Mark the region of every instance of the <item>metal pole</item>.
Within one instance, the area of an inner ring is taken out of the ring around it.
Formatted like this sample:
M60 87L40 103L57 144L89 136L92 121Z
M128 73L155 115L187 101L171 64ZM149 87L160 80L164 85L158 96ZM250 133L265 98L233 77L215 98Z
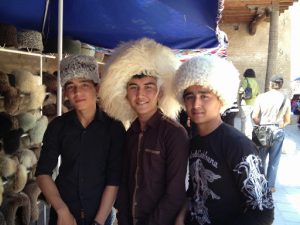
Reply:
M57 75L57 116L60 116L62 112L62 91L60 79L60 63L62 59L62 48L63 30L63 0L59 0L58 15L58 52Z

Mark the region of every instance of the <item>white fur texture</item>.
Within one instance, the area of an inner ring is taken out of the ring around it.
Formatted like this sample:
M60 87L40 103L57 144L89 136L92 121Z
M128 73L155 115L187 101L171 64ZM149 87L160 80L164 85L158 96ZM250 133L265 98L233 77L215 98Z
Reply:
M18 163L17 164L16 160L11 159L8 155L4 154L1 153L0 158L0 175L4 177L9 177L13 175L16 172Z
M35 87L41 84L42 82L41 77L34 75L30 72L25 70L20 70L12 72L14 74L16 81L16 88L18 88L21 92L26 93L30 93L34 91Z
M157 75L162 82L163 94L162 98L159 101L159 108L168 116L172 118L176 117L179 110L180 110L180 106L176 100L175 96L172 92L171 86L172 80L179 65L179 61L170 49L148 38L145 38L125 43L119 46L110 57L104 68L102 76L101 84L99 93L103 109L111 116L122 121L125 125L134 120L137 116L130 106L126 98L126 85L133 75L140 74L144 71L155 71Z
M2 179L0 176L0 207L1 205L3 200L3 196L4 188Z
M31 92L30 97L30 102L28 106L28 110L34 110L39 108L42 107L44 99L45 99L46 93L46 89L44 85L39 85L35 87L34 91Z
M5 191L9 192L18 193L23 190L27 182L28 175L27 170L25 166L21 164L19 164L17 168L17 170L13 178L9 179L7 184L5 188Z
M240 82L239 77L239 73L232 63L225 59L215 56L210 55L208 56L203 56L195 57L186 62L181 65L176 74L174 82L174 91L176 94L177 99L182 105L184 108L183 97L184 90L191 86L195 85L199 85L207 87L212 90L213 93L217 95L222 102L224 107L221 108L221 112L225 111L228 108L236 101L237 97L239 84Z
M37 158L34 152L28 149L24 149L17 151L17 153L16 153L20 163L25 166L26 169L29 169L33 167L37 162Z
M45 133L48 123L48 118L46 116L42 116L39 120L37 120L36 124L30 131L29 129L29 134L31 141L32 144L40 144L42 142L44 133Z

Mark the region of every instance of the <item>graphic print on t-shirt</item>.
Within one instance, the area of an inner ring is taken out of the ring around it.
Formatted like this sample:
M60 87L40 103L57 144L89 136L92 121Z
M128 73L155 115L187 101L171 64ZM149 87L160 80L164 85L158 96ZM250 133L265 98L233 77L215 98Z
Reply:
M221 176L214 173L210 170L206 169L203 165L201 159L205 155L207 160L207 155L197 151L193 153L189 158L194 157L197 159L191 163L190 168L190 176L192 180L192 184L194 192L194 194L191 200L190 209L190 214L194 221L195 219L199 225L202 225L207 223L211 223L209 217L208 210L205 204L206 201L209 197L213 199L220 199L220 197L211 190L208 186L208 182L212 183L216 180L221 178ZM218 165L211 159L209 161L216 166Z
M265 176L259 172L259 167L261 159L256 156L252 154L251 155L245 156L242 161L235 167L234 172L237 172L239 174L247 174L243 182L242 192L247 198L246 202L248 207L253 209L258 209L263 210L264 207L269 209L273 208L273 203L272 198L269 198L267 183Z

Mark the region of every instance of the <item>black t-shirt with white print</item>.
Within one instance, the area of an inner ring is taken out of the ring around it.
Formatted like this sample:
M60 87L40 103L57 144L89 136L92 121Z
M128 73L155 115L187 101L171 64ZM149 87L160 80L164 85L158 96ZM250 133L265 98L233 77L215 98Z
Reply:
M189 162L189 173L190 171L188 196L191 200L187 214L186 221L186 225L203 225L207 224L214 225L253 225L265 225L272 224L274 216L274 207L271 193L267 187L267 182L261 171L261 161L257 155L257 150L254 144L244 135L236 129L224 123L222 123L219 127L207 136L201 137L197 135L191 140Z

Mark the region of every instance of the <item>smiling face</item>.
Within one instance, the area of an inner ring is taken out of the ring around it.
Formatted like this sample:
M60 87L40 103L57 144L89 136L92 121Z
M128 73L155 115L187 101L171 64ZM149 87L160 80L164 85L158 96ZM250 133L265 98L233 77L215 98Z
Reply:
M73 107L78 111L82 111L92 109L94 109L96 104L97 99L97 95L99 88L99 86L94 84L93 81L84 79L72 79L65 84L64 89L64 94L68 99Z
M157 110L158 109L159 91L156 78L149 76L145 76L141 77L135 77L131 78L127 85L127 96L126 96L129 103L133 110L137 113L138 117L142 117L144 120L148 120Z
M209 88L198 85L194 85L189 87L184 91L183 98L187 113L191 120L199 127L206 127L208 130L213 127L221 121L220 112L221 106L222 108L222 103L219 99Z

